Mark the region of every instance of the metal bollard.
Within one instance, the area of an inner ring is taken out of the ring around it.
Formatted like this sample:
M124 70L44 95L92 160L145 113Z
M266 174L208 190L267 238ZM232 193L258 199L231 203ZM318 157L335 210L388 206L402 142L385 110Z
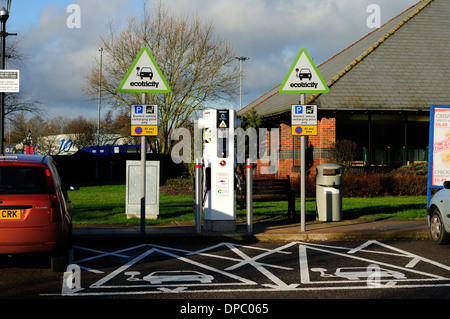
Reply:
M254 232L253 231L253 181L252 170L253 168L250 159L247 159L246 168L246 197L247 219L247 231L250 233Z
M200 158L196 158L195 163L195 218L196 232L199 233L201 232L201 219L202 197L202 159Z

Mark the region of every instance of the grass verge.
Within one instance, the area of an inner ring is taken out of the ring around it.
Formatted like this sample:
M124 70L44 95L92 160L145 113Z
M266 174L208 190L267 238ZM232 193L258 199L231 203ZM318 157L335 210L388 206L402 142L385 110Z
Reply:
M69 194L74 206L73 215L73 221L75 225L93 225L97 224L138 226L140 222L138 218L127 219L125 212L126 185L105 185L84 187L77 191ZM398 197L354 198L343 198L343 219L354 219L358 218L370 220L384 219L399 220L410 220L426 216L426 196L404 196ZM164 193L160 192L160 213L158 219L145 221L147 225L173 224L177 222L188 221L193 221L193 195L179 195L169 196ZM267 221L282 220L287 218L287 202L254 202L253 214L255 221ZM314 220L316 215L316 203L315 198L308 198L306 202L306 220ZM237 221L245 221L247 211L237 206ZM296 197L296 211L300 212L300 201Z

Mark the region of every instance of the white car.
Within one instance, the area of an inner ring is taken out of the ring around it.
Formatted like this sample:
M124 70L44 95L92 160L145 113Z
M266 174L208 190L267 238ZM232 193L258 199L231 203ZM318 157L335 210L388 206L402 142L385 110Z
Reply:
M428 223L430 228L430 234L433 241L437 244L444 244L450 242L450 180L443 183L444 188L436 193L430 202L427 212Z

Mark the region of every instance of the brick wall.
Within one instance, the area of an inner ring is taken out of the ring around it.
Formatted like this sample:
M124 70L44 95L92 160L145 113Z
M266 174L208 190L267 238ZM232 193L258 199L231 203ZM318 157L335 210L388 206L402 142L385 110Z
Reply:
M268 164L263 164L258 160L257 169L255 173L255 178L282 178L289 174L292 182L300 178L300 167L301 163L300 158L301 140L300 136L292 136L291 130L291 126L285 124L281 124L280 129L280 148L278 166L278 170L276 174L268 175L261 175L261 166L268 166ZM307 141L306 157L307 161L307 173L315 174L315 167L329 161L327 158L328 150L333 147L336 140L336 118L323 118L318 121L318 136L308 136Z

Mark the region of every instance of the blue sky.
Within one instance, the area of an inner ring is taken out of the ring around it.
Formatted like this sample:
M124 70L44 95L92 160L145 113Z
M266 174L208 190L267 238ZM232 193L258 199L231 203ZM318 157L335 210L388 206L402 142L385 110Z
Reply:
M282 82L300 49L305 47L318 65L373 30L367 26L367 8L371 3L380 6L381 24L415 4L418 0L249 0L163 0L165 4L178 13L199 15L215 24L217 34L229 41L236 51L236 55L251 57L243 64L248 76L244 79L243 100L244 106ZM45 112L50 116L65 116L97 118L97 101L88 101L81 89L84 84L84 77L98 52L100 36L106 32L108 20L113 19L116 25L123 25L129 15L139 13L145 1L148 9L152 7L156 0L12 0L10 17L7 23L7 31L11 33L17 32L20 49L28 56L20 66L8 65L9 68L18 68L21 72L21 91L23 95L40 101ZM79 5L81 12L81 28L68 29L66 22L69 14L66 9L72 3ZM234 105L239 105L239 97Z

